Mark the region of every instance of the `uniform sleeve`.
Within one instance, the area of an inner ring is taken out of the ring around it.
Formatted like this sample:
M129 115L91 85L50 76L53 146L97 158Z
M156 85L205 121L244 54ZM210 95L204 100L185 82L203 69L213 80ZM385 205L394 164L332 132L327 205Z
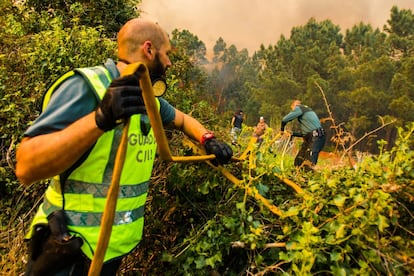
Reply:
M163 98L159 97L160 107L160 113L162 121L163 124L166 125L172 122L175 118L175 109L168 101Z
M283 116L282 123L286 124L288 122L293 120L297 118L301 115L303 114L302 111L299 106L296 106L294 110L293 110L284 117Z
M46 108L34 122L25 132L24 135L30 137L50 133L61 130L77 120L95 110L97 103L94 93L84 79L78 75L74 75L62 83L53 94Z

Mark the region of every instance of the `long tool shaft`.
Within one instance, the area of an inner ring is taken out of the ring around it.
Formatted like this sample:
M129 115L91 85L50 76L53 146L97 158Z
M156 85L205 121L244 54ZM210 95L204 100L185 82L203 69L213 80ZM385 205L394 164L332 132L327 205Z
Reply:
M116 156L111 184L109 188L104 211L101 223L100 231L97 245L91 265L89 269L88 276L98 276L101 271L105 255L109 242L112 230L112 226L114 221L117 201L119 191L120 179L126 155L128 140L129 119L126 119L124 126L120 144ZM190 162L211 160L215 158L214 154L198 156L172 156L164 130L158 108L155 98L148 70L144 63L139 63L131 64L123 71L122 76L134 74L138 74L143 97L146 108L158 147L158 151L160 158L166 161L181 162Z
M88 276L96 276L100 275L103 263L104 258L109 242L112 230L112 226L114 221L117 201L118 195L119 193L120 179L125 158L126 154L128 140L129 118L123 127L123 131L120 144L117 152L116 157L112 179L108 192L101 224L97 246L89 269Z

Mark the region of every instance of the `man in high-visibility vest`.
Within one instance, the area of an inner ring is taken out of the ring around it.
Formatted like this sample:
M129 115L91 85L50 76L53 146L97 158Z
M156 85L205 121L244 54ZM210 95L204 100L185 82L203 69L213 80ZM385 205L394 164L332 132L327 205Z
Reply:
M127 22L121 29L118 35L118 62L108 59L103 66L77 69L61 77L51 88L46 95L43 112L26 131L17 151L16 174L21 183L27 185L42 179L53 178L45 193L44 200L36 214L27 237L31 242L32 249L27 270L27 275L86 275L97 244L100 224L114 167L114 162L122 131L122 119L130 118L127 152L122 173L120 177L120 187L110 241L104 259L101 275L115 275L121 263L122 258L137 246L142 237L144 208L156 150L156 143L153 131L149 124L137 76L120 77L129 63L143 62L149 70L151 79L165 79L165 73L171 62L168 55L171 49L170 43L166 33L158 24L140 19L134 19ZM229 162L233 153L228 145L220 141L197 120L171 106L165 99L158 97L156 101L164 125L170 125L181 130L187 135L203 144L207 153L216 155L215 164L224 164Z

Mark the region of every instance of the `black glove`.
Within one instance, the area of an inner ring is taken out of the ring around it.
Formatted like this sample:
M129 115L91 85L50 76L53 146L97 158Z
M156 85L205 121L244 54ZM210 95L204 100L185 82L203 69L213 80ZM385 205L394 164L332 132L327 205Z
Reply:
M216 155L216 159L213 159L211 162L216 166L228 163L231 159L233 152L230 146L225 143L218 140L214 138L210 138L212 139L209 139L204 142L204 146L208 154L212 154Z
M283 132L285 128L286 123L282 122L281 124L280 131Z
M95 113L95 120L98 127L104 131L109 131L126 119L135 114L146 114L146 108L142 97L142 93L137 76L133 75L129 75L121 78L114 79L107 90Z

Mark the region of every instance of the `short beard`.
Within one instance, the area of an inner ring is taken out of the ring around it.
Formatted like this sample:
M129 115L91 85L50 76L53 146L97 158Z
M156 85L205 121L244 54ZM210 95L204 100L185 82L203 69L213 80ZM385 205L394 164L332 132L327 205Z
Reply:
M165 69L163 65L160 60L159 54L157 53L156 52L155 57L153 63L151 63L148 67L150 75L151 81L153 82L160 79L165 80Z

